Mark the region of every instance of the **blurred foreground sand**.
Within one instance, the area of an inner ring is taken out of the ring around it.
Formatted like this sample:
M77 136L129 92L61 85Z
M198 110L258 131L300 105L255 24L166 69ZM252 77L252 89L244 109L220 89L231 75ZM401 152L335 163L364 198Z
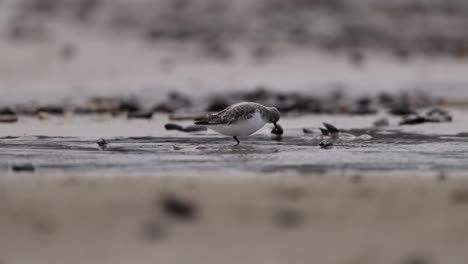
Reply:
M86 178L78 177L56 178L43 175L26 175L17 174L0 177L0 264L29 263L216 263L361 263L466 263L468 244L468 180L462 178L408 177L368 177L320 175L243 177L228 177L106 178ZM161 210L161 202L168 194L183 203L167 210Z

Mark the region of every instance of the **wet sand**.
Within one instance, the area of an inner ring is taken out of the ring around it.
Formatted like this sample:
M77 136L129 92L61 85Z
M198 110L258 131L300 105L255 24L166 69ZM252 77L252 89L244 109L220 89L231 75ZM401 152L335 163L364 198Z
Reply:
M370 177L308 174L253 177L225 177L221 175L206 175L202 177L145 177L133 178L123 177L103 178L74 176L58 177L39 175L18 174L0 177L0 234L0 261L5 264L24 263L210 263L370 263L465 263L468 249L468 235L466 228L468 217L468 181L462 177Z
M383 112L374 115L360 116L336 115L286 115L279 121L285 130L281 139L271 134L272 125L268 125L250 137L241 139L241 145L234 147L235 141L230 137L226 137L209 130L195 133L186 133L165 129L163 124L170 122L167 114L156 114L149 120L129 120L124 116L111 117L107 115L85 116L52 116L45 120L23 116L15 124L2 124L0 134L0 173L11 174L12 165L32 163L39 174L67 176L71 174L102 176L119 176L123 173L129 176L164 175L205 175L208 171L235 175L244 173L259 175L292 171L298 173L311 173L333 171L358 171L391 173L409 172L413 175L436 174L440 172L459 172L468 169L466 158L468 154L466 127L468 115L465 110L450 109L455 121L442 123L430 123L411 126L399 126L400 117L387 116ZM356 136L354 141L337 141L331 149L323 149L319 147L321 136L319 129L323 122L329 122ZM389 119L389 127L375 128L371 123L384 116ZM101 137L109 143L105 149L100 148L96 142ZM316 134L304 134L303 127L313 129ZM191 125L192 121L176 121L183 126Z

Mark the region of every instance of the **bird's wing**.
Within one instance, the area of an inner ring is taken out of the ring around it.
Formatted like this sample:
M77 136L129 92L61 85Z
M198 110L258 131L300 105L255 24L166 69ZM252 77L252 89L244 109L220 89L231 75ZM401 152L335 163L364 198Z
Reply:
M215 114L210 114L203 118L196 120L195 124L202 125L230 125L242 120L246 120L252 118L256 110L256 108L252 106L247 104L241 105L235 105L227 108L222 111Z

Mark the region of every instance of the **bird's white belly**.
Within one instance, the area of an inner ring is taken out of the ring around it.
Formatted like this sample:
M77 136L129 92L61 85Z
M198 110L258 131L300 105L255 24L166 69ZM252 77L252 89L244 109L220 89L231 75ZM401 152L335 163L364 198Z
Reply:
M245 137L250 135L254 133L263 127L266 123L262 118L259 112L254 113L252 118L246 120L242 120L234 123L230 125L221 125L209 126L209 128L218 132L224 135L232 136Z

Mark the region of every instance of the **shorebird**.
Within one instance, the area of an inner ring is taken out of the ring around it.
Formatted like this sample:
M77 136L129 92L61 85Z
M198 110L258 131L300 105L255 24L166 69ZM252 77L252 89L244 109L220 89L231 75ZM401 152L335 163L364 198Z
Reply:
M238 146L240 143L238 137L246 137L254 133L263 127L266 123L273 123L273 124L277 130L282 130L277 124L280 118L280 112L274 107L267 107L255 102L242 102L230 106L223 110L217 113L207 115L207 116L195 120L195 125L203 125L221 134L233 137L236 141Z

